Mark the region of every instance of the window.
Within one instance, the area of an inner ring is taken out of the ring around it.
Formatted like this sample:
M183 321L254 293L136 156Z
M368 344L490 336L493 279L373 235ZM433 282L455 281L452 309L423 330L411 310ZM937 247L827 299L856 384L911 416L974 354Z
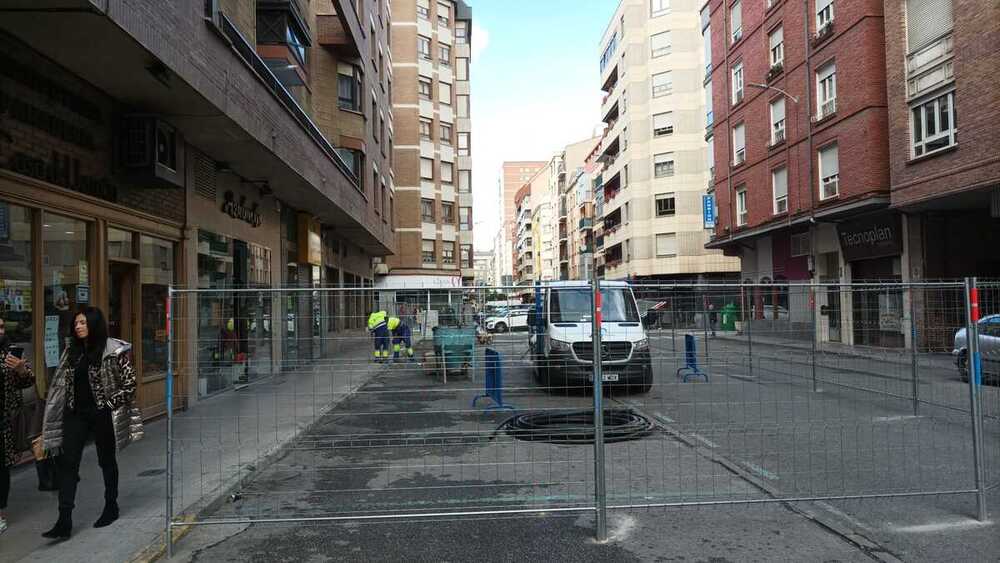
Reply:
M660 233L656 235L656 251L657 257L671 257L677 255L677 246L676 233Z
M417 13L418 17L429 20L430 19L430 15L429 0L417 0Z
M363 74L360 68L356 66L340 63L338 66L338 108L359 112L362 111L362 102Z
M940 38L953 28L953 0L906 0L907 52L913 53L931 44Z
M423 36L418 36L418 52L421 58L427 60L431 60L431 42L430 38Z
M432 264L436 263L435 248L435 240L422 239L422 262L426 264Z
M839 192L839 165L838 144L832 144L819 150L819 162L820 196L821 200L831 198L837 196Z
M363 172L364 155L362 151L358 150L342 148L337 148L336 151L338 155L347 166L356 179L358 179L360 184L361 173Z
M673 132L673 121L672 112L665 112L653 115L653 129L654 137L659 137L672 134Z
M731 6L730 11L731 31L732 43L735 43L741 39L742 35L742 16L741 3L738 1Z
M770 59L770 63L772 67L779 65L783 63L783 27L779 26L769 34Z
M663 15L669 11L670 7L669 0L650 0L650 13L652 17Z
M444 27L448 27L450 24L450 7L446 4L442 3L438 3L437 9L438 17L438 25Z
M654 176L657 178L673 176L674 174L674 169L673 152L657 154L654 157Z
M434 203L433 199L422 198L421 201L421 215L422 221L427 222L435 222Z
M460 230L465 231L471 231L473 226L472 219L472 207L460 207L459 211L460 215L459 216Z
M713 67L712 62L711 35L711 27L706 27L703 31L703 48L706 66L705 67L705 73L706 77L710 76Z
M652 93L653 97L657 97L670 94L672 90L672 79L670 70L653 75L652 80Z
M745 187L737 189L736 194L736 222L737 226L747 226L748 220L747 195Z
M453 164L449 162L441 162L440 168L441 180L444 183L451 184L453 181Z
M457 57L456 60L456 70L455 68L456 76L455 74L456 80L465 81L469 80L469 57Z
M34 312L32 301L34 295L33 286L34 275L33 244L38 241L33 232L32 209L4 202L0 204L4 212L5 237L3 242L5 258L0 261L0 278L3 284L3 320L9 344L22 346L25 360L34 360L36 370L43 370L44 358L33 358ZM60 310L74 297L60 285L56 293L60 301ZM60 257L74 246L73 237L69 237L63 244L56 256ZM78 280L67 276L54 281L76 284ZM131 254L131 235L124 251ZM59 319L59 323L67 329L70 321ZM86 260L86 248L78 256ZM47 309L50 305L52 298L47 296L46 301ZM52 223L46 223L45 231L52 228ZM67 269L75 268L79 264L70 264ZM66 231L56 231L56 237ZM58 308L51 314L61 314ZM67 309L62 315L70 314ZM56 272L70 271L57 269ZM22 434L14 438L23 438ZM144 284L147 277L143 276Z
M454 33L455 33L455 42L459 44L464 44L468 43L468 26L469 22L465 20L456 21Z
M787 212L788 208L787 175L787 168L783 167L772 171L772 188L775 214L781 214Z
M443 82L439 82L439 102L444 105L451 105L451 94L452 96L451 84Z
M425 158L421 158L421 171L420 171L422 179L433 180L433 166L434 162L433 159Z
M372 176L373 180L372 184L373 188L373 208L377 214L381 214L381 198L383 193L379 188L379 174L377 169L375 169Z
M957 141L957 130L954 109L954 92L950 92L912 107L913 157L922 156L955 145Z
M372 98L371 111L371 117L370 119L372 127L372 133L373 139L376 144L379 142L378 121L378 107L374 91L372 91L371 100Z
M712 93L712 84L710 79L704 86L706 114L706 127L710 127L714 121Z
M745 124L739 123L733 129L733 162L734 166L742 164L746 160L745 139Z
M457 105L457 109L456 109L458 117L465 118L470 117L469 95L456 95Z
M444 242L442 246L442 261L444 264L448 264L452 265L455 264L454 243L450 242Z
M432 124L432 120L423 118L421 118L419 124L419 134L421 139L426 140L431 140L432 136L431 134Z
M439 64L443 66L451 66L451 46L444 44L439 44Z
M442 222L448 224L453 224L455 219L454 214L454 202L442 202L441 206L442 212Z
M835 64L831 62L820 68L817 72L817 104L819 109L818 118L819 120L836 112L836 71Z
M459 184L458 189L459 193L471 193L471 170L459 170Z
M618 34L617 33L613 34L601 56L599 67L602 74L607 67L614 59L614 55L616 51Z
M458 135L458 156L470 156L470 133L466 132L459 132Z
M715 166L714 151L714 136L711 136L706 140L707 144L707 154L706 161L710 176L709 181L710 183L714 182L714 170Z
M783 97L779 97L770 103L771 129L771 144L774 145L785 140L785 101Z
M732 69L732 102L734 105L739 103L743 100L744 88L744 84L743 67L742 63L736 63Z
M664 193L655 195L655 200L656 216L659 217L675 216L675 193Z
M439 140L442 144L451 145L452 143L452 123L440 122L440 135Z
M655 58L669 54L671 49L670 33L668 30L663 32L652 35L650 39L651 49L651 57Z
M419 81L419 94L420 98L431 100L432 96L432 84L430 79L420 78Z
M832 22L834 17L833 8L833 0L816 0L816 26L817 32Z

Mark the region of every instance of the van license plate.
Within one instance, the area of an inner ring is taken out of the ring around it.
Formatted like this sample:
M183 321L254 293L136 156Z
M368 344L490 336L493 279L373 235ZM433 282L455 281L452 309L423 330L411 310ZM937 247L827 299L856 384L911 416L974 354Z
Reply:
M615 373L602 373L602 382L619 382L619 374ZM587 377L592 382L593 380L593 376L592 374Z

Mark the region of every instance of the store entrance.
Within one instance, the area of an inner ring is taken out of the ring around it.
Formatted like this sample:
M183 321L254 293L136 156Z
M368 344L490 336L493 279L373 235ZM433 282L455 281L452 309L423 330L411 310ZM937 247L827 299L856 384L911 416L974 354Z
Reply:
M135 346L138 341L137 334L138 320L137 294L138 282L138 265L127 262L111 261L109 265L109 299L108 322L109 336L123 340Z

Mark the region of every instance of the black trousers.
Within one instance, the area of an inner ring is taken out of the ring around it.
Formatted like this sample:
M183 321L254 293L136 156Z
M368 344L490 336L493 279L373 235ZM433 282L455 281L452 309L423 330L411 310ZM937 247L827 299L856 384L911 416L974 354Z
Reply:
M89 436L93 435L105 486L105 502L109 504L117 502L119 473L116 458L116 447L111 412L106 408L93 413L77 413L66 410L64 422L63 452L57 459L59 491L59 512L69 512L73 511L79 476L79 470L84 446Z

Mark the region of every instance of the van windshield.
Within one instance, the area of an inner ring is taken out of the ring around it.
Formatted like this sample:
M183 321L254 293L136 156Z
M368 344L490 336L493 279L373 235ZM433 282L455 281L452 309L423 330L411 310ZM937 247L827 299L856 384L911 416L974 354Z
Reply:
M592 318L592 302L591 291L584 289L562 289L551 291L551 323L569 323L590 322ZM603 322L639 322L639 317L631 293L624 289L616 288L601 290Z

